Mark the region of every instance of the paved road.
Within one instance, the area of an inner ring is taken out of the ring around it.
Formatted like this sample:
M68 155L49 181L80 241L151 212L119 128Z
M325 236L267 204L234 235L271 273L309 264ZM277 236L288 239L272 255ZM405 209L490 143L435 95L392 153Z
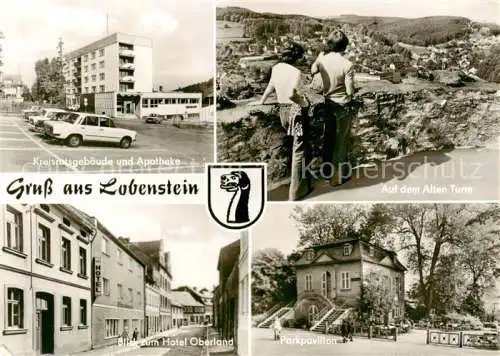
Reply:
M425 331L415 330L407 335L400 335L397 342L391 341L356 338L350 343L341 343L339 337L331 335L326 335L305 331L286 329L282 332L283 340L274 342L272 330L255 328L252 331L252 355L280 356L284 355L291 356L302 356L311 355L320 356L325 355L332 356L352 355L361 356L367 355L374 356L445 356L450 355L493 356L497 351L429 345L425 344L426 336Z
M500 176L500 151L497 145L482 149L458 149L446 152L437 152L421 153L405 158L386 162L374 167L359 169L354 172L352 180L339 187L333 187L321 180L315 182L313 193L305 199L309 201L369 201L374 200L397 201L432 201L497 200L500 196L499 188ZM277 201L286 200L288 193L288 185L283 185L269 192L267 199Z
M67 172L100 173L195 173L203 171L205 163L213 161L213 129L189 127L178 128L168 124L147 124L138 120L117 120L117 126L131 129L138 132L137 143L129 149L121 149L113 145L85 144L77 148L72 148L46 140L36 133L28 131L27 125L22 118L14 116L4 116L0 115L0 154L2 158L0 164L0 172Z

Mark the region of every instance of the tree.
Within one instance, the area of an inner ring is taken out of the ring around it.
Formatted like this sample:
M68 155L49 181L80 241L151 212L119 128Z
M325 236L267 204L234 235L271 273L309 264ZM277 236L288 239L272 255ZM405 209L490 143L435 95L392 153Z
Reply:
M393 296L390 292L390 285L385 281L383 277L375 272L371 272L367 277L361 287L361 293L357 307L358 319L364 324L373 323L380 324L385 323L387 317L394 307L395 302Z
M279 251L275 249L265 249L257 251L253 256L252 265L252 310L255 314L259 314L268 310L277 303L287 303L296 297L296 289L295 274L290 265L286 257Z
M38 101L43 101L45 100L51 103L62 103L64 98L64 86L60 84L64 81L61 69L62 64L59 58L53 58L49 60L49 58L45 58L41 60L38 60L35 64L35 70L36 78L34 86L32 89L32 93Z

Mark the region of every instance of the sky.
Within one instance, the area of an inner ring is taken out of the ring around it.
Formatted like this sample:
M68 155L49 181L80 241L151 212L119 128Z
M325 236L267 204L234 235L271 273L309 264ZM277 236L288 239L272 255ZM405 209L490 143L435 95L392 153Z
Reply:
M34 65L37 59L57 56L57 47L59 36L64 40L64 52L70 52L105 36L108 22L109 35L117 31L151 38L153 42L153 75L154 85L163 84L165 89L173 89L212 78L214 71L214 32L213 27L214 11L213 0L31 0L0 0L0 30L5 38L0 41L4 65L2 71L6 74L21 74L25 82L31 85L35 80Z
M412 18L428 16L462 16L478 21L493 22L500 23L500 0L420 0L416 1L400 0L287 0L218 0L216 5L220 7L231 6L244 7L259 12L290 13L321 17L328 17L349 14L369 16L411 17Z
M210 289L218 283L218 276L217 265L220 247L221 248L239 239L239 233L224 230L211 220L204 205L155 205L75 204L73 206L96 218L116 236L129 237L131 241L150 241L165 238L166 251L170 251L170 257L174 287L186 285L193 287Z

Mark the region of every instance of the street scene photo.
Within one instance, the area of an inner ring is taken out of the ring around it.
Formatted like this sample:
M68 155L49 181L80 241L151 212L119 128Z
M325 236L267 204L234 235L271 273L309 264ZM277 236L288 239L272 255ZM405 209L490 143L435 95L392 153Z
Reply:
M497 1L487 0L442 1L362 0L255 1L223 0L217 2L216 16L217 160L223 162L266 162L268 166L268 198L274 201L364 201L368 200L411 201L457 201L472 200L489 201L498 197L499 164L500 96L499 76L500 26Z
M213 162L214 132L214 75L213 2L206 0L164 2L160 0L149 0L143 3L108 0L95 3L84 1L41 0L33 2L20 1L1 7L0 16L0 150L1 157L0 172L160 173L203 173L205 163Z
M270 205L260 223L252 229L252 355L397 355L414 356L437 355L496 355L500 349L499 323L500 319L500 210L499 204L349 204L293 206L289 205ZM281 221L279 233L276 233L276 221Z
M248 356L248 333L250 329L250 267L248 234L222 230L209 219L204 205L67 205L63 204L39 205L14 204L1 206L0 219L2 230L0 237L0 300L5 302L0 310L0 356L52 355L57 356L107 356L111 355L202 356L219 355Z

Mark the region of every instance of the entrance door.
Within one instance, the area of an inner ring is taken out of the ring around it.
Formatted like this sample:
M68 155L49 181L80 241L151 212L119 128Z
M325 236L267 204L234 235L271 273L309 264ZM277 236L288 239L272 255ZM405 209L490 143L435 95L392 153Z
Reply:
M125 113L130 114L136 113L135 112L134 103L129 101L125 101L124 103L125 107Z
M316 322L316 318L318 311L318 309L316 305L315 304L311 304L309 307L308 320L309 318L309 325L311 326Z
M54 296L48 293L40 292L36 292L36 312L35 316L36 318L37 336L36 345L41 354L54 354Z

